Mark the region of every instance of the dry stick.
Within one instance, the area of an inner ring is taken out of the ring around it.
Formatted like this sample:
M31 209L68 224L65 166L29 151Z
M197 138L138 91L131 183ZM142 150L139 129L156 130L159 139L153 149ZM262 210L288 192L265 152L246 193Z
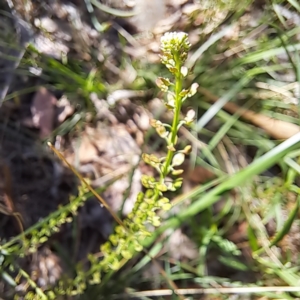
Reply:
M198 295L229 294L258 294L270 292L276 293L293 292L300 292L300 287L280 286L276 287L272 286L268 286L266 287L223 287L217 288L183 289L179 289L176 291L178 295ZM173 294L173 290L164 289L160 290L152 290L137 292L131 292L123 295L125 296L134 298L139 297L155 297L170 296Z
M109 212L118 224L124 227L125 227L122 221L121 220L110 207L104 199L98 194L82 176L73 166L69 164L62 154L56 149L54 147L49 141L48 144L48 145L51 149L58 157L58 158L66 164L71 170L80 180L80 181L84 183L85 185L93 194L99 201Z
M24 231L23 222L23 218L21 214L15 210L15 207L12 195L12 180L10 171L8 166L4 163L3 164L4 185L4 192L3 199L7 209L8 214L13 216L14 218L14 224L17 230L21 233Z
M242 108L237 105L233 103L227 103L223 106L225 110L233 114L238 111L244 119L259 127L263 129L272 137L279 140L283 139L287 139L291 137L295 134L300 132L300 128L298 125L280 120L274 119L247 109ZM213 94L205 88L199 87L197 91L205 96L212 102L216 102L219 98Z

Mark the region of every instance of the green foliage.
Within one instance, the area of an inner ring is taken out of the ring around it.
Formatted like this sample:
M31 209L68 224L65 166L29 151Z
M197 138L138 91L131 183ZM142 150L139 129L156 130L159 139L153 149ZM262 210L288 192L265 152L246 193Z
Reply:
M275 79L278 74L288 72L299 72L297 54L298 44L293 45L299 29L295 28L285 32L281 38L267 36L275 27L267 25L275 21L275 15L280 16L281 10L275 4L282 4L290 9L294 8L299 11L299 5L294 1L273 1L275 14L271 11L272 4L266 4L266 12L263 18L258 18L255 27L244 28L238 24L242 9L251 1L202 1L201 10L207 11L207 17L202 25L211 21L216 11L224 10L226 14L233 8L235 13L209 37L203 35L195 46L195 53L187 60L187 52L190 48L186 33L167 33L162 39L162 61L167 70L161 70L155 65L151 65L151 72L136 61L132 62L141 78L152 88L155 80L158 87L166 96L164 102L167 109L174 114L172 123L168 124L161 120L151 120L152 126L166 147L166 156L162 157L149 153L142 154L143 161L155 169L157 176L143 175L141 179L144 190L137 197L133 210L101 247L101 256L92 254L88 255L90 270L85 269L82 265L72 266L73 274L68 278L60 280L52 290L41 290L15 262L15 258L32 253L66 222L72 221L72 217L88 196L86 192L40 222L21 235L7 242L2 242L0 249L0 275L13 289L16 285L14 272L27 280L30 290L25 299L48 299L85 294L86 299L106 298L105 291L113 288L113 293L118 293L119 289L112 277L129 260L156 241L152 248L131 269L118 272L118 283L123 286L134 286L144 266L166 247L163 240L156 238L167 229L173 230L187 222L198 247L199 259L186 263L182 260L169 263L169 256L163 261L168 279L173 280L192 280L202 287L211 288L211 282L231 288L237 287L244 288L278 284L299 287L299 270L292 264L299 258L291 257L294 250L282 248L282 244L292 239L291 234L299 224L299 188L297 182L300 173L298 149L300 138L299 134L281 144L271 139L261 130L240 119L241 114L238 110L233 116L222 109L226 102L238 100L241 107L248 109L259 99L263 108L259 113L298 124L297 114L287 115L292 105L270 95L267 99L255 98L260 91L256 86L258 82L281 88L285 83ZM203 98L198 94L191 106L197 107L199 118L195 131L195 143L199 142L197 134L206 143L196 155L195 161L209 170L218 178L181 195L171 204L169 197L170 193L179 189L182 183L182 164L191 150L191 145L180 150L178 132L181 126L190 126L195 118L195 110L190 110L181 118L180 114L182 103L195 94L198 87L196 83L186 88L183 83L192 79L191 72L186 66L191 67L202 87L197 91L208 90L220 100L216 105L207 104L205 92ZM83 106L88 106L90 92L99 91L105 94L105 89L98 74L93 71L88 75L79 67L68 62L60 63L48 60L45 74L57 80L51 81L57 88L73 94L79 92L80 97L87 101ZM207 259L211 254L211 250L221 253L217 259L224 265L243 271L251 269L263 274L261 281L246 286L244 282L235 282L229 278L207 277ZM231 242L226 235L228 229L240 221L246 225L246 236L249 240L242 245ZM245 164L232 162L231 150L239 156L248 145L258 150L248 166L249 158ZM240 261L241 247L250 245L253 265L245 265ZM171 207L188 199L188 206L162 221L163 211L169 211ZM229 23L240 28L239 36L228 39L225 26ZM223 212L215 212L212 205L221 199L229 200ZM293 299L289 294L260 293L267 297ZM282 174L265 175L275 163L281 168ZM228 151L229 158L225 163L233 167L229 175L228 169L223 166ZM267 229L270 221L275 224L272 234ZM217 127L205 126L212 118ZM168 71L171 78L161 77L156 78L156 74L164 75ZM278 57L288 53L288 63ZM291 24L281 16L284 26ZM160 278L163 285L166 278ZM268 30L261 29L263 24ZM279 36L281 30L275 30ZM231 296L221 295L225 299ZM248 39L250 44L243 44Z
M81 60L68 59L64 56L61 62L53 58L42 55L32 46L29 46L24 60L27 64L36 66L37 64L43 71L42 77L53 87L58 91L62 91L67 95L72 95L71 100L81 105L82 111L87 109L92 110L93 104L90 98L90 94L94 92L98 94L106 94L106 87L103 81L101 72L100 71L101 67L99 64L95 66L96 65L89 66L89 72L86 66L82 65Z
M8 269L18 271L18 278L25 278L31 288L35 289L36 295L32 296L34 291L30 291L26 296L25 299L56 299L45 295L39 287L31 280L29 275L16 263L16 257L22 258L37 251L37 248L43 244L55 233L59 231L62 225L73 220L72 216L76 215L78 208L82 206L88 197L86 187L79 187L79 193L77 197L70 197L70 203L61 207L47 217L26 230L26 231L17 236L0 246L0 265L2 266L0 275L12 286L17 284L16 283L5 270Z
M69 204L60 208L41 221L26 230L26 231L10 240L10 241L0 246L0 251L4 250L9 253L14 253L14 255L23 256L27 254L36 252L38 246L46 242L51 235L59 231L62 225L68 222L72 222L72 215L76 214L79 207L83 205L87 198L86 194L87 192L86 187L79 187L79 194L76 198L72 196Z

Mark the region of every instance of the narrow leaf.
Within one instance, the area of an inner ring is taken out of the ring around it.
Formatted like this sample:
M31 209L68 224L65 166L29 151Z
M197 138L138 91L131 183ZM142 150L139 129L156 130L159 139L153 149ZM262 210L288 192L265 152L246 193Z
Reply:
M297 202L294 209L293 209L283 227L279 232L277 232L274 238L271 242L270 247L275 245L283 239L284 237L289 231L296 217L299 210L300 204L300 195L297 200Z

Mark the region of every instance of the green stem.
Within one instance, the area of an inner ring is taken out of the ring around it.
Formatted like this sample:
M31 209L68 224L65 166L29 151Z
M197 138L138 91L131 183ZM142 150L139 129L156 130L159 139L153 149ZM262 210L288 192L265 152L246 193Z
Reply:
M180 121L180 114L182 102L182 97L181 99L180 93L182 90L182 82L181 65L181 61L178 53L174 55L174 56L176 64L176 68L177 70L175 78L175 101L174 116L172 124L170 144L174 146L176 141L179 121ZM170 150L169 149L167 155L162 174L161 175L161 182L162 182L169 172L169 168L171 164L173 156L174 156L174 151Z

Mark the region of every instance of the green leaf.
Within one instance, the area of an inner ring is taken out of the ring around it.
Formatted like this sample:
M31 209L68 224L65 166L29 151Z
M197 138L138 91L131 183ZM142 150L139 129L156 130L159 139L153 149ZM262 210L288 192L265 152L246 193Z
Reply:
M257 242L257 236L256 238L255 233L252 227L250 226L248 226L247 232L248 236L249 244L253 252L258 250L259 248L259 246Z
M271 247L275 245L283 239L285 235L289 232L294 221L297 216L298 210L299 212L300 202L300 196L298 196L297 202L294 208L290 214L282 229L278 232L276 234L272 241L271 240L270 247Z
M217 259L225 265L235 269L238 270L243 271L247 271L249 269L246 265L234 258L230 257L225 257L221 256Z
M15 287L17 285L13 278L6 272L5 271L1 273L0 274L3 279L4 280L11 286Z

